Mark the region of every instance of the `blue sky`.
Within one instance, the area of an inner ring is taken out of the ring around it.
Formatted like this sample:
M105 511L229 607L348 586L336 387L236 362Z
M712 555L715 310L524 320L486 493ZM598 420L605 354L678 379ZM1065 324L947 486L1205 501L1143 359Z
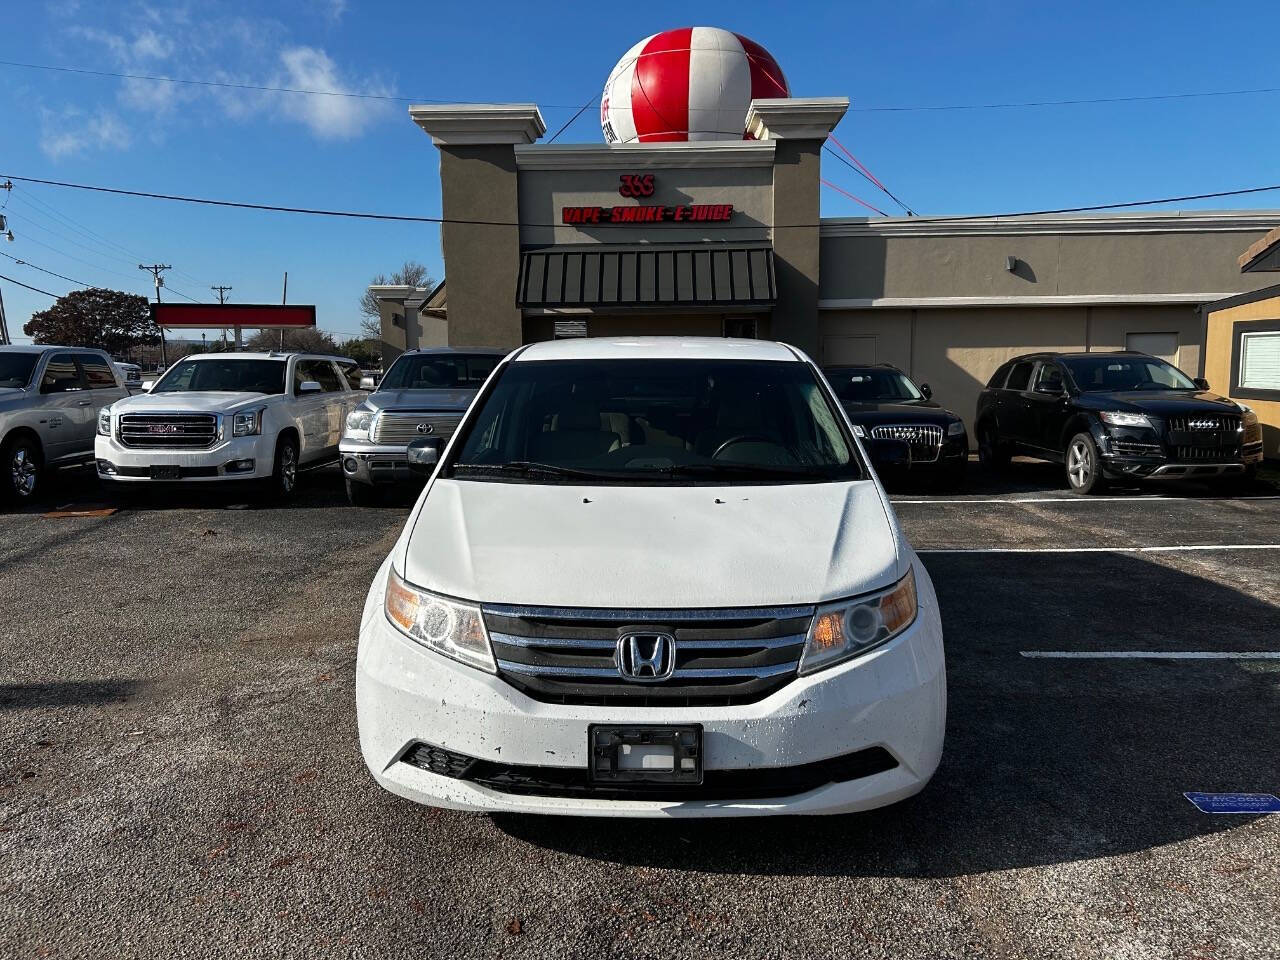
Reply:
M795 95L848 95L854 103L836 135L896 193L921 214L993 213L1235 189L1277 182L1276 94L1031 109L884 112L869 108L1147 95L1273 86L1278 11L1197 3L837 2L574 4L499 2L460 4L285 0L279 3L51 0L43 4L8 1L0 41L0 59L107 71L451 100L536 101L553 131L596 92L622 53L648 33L689 24L724 26L765 44L782 66ZM247 201L438 216L438 156L399 103L182 86L0 66L0 173ZM80 281L144 293L150 289L138 261L173 263L169 285L202 301L211 298L210 284L230 284L238 302L278 302L286 269L290 301L317 303L320 328L344 334L358 329L357 299L371 275L414 257L443 274L437 226L350 221L193 207L18 184L3 210L18 241L0 244L1 251ZM12 334L50 300L1 280ZM893 203L832 158L824 157L824 176L892 213ZM59 294L73 285L0 257L0 273ZM561 141L601 142L594 107L561 137ZM824 216L859 216L867 212L837 193L825 191ZM1181 206L1280 208L1280 195Z

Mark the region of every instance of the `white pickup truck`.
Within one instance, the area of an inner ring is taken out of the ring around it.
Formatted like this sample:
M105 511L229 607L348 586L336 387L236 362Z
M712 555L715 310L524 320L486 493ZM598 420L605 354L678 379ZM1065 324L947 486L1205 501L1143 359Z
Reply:
M261 481L270 495L287 499L294 491L299 470L335 460L346 416L364 399L355 362L347 358L296 353L221 353L190 356L174 364L146 393L118 401L99 413L95 450L99 478L108 483Z

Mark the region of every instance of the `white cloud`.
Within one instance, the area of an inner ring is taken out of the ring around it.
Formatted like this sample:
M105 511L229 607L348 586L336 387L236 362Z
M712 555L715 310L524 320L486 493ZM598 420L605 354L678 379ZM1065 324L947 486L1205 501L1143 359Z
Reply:
M315 94L280 94L279 106L281 115L303 122L317 136L327 139L337 139L355 137L385 112L385 102L342 96ZM279 85L296 89L319 90L337 94L352 93L387 95L386 88L366 83L358 89L342 80L332 59L322 50L310 47L292 47L283 51L280 58L285 71L284 79Z
M43 152L52 159L56 160L92 149L126 149L132 141L130 131L117 115L107 112L86 116L83 111L72 107L59 112L45 110L42 117L40 147Z
M93 26L73 21L64 30L91 59L104 57L120 72L212 80L232 84L258 85L324 91L328 94L388 94L386 86L341 68L324 48L291 42L289 27L272 17L211 16L203 6L151 4L135 3L127 17L123 11ZM160 137L182 117L243 122L266 119L300 124L316 137L327 140L352 138L388 115L388 103L354 97L319 94L302 94L122 78L115 92L117 109L137 127ZM42 141L49 156L64 156L92 148L118 148L129 140L127 127L108 110L85 131L71 132L51 128ZM334 23L346 13L349 0L311 0L316 11ZM263 69L274 62L274 72Z

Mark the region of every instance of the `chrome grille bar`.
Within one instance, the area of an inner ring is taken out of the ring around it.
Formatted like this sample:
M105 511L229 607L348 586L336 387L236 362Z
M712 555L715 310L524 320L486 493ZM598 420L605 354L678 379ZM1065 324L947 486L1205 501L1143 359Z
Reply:
M943 427L931 424L890 424L874 426L871 430L871 436L876 439L885 439L900 440L909 443L913 462L929 462L939 458L943 437Z
M219 438L219 420L216 414L192 413L125 413L120 416L117 436L122 445L137 448L164 448L199 449L211 447Z
M374 419L371 440L377 443L406 443L428 435L449 439L455 431L462 418L462 413L449 413L437 411L410 411L390 410L380 412ZM427 429L419 430L419 425L424 425Z

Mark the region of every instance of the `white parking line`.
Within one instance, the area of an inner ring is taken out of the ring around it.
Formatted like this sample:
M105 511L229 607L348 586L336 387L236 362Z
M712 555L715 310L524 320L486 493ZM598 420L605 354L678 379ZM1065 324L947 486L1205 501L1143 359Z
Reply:
M1021 657L1036 659L1152 659L1167 660L1228 659L1249 660L1280 659L1280 652L1250 652L1218 651L1182 652L1164 651L1097 651L1093 652L1071 651L1020 651Z
M1208 497L1126 496L1094 497L1077 496L1065 497L1048 497L948 499L898 499L890 498L890 503L915 505L930 504L1010 504L1067 503L1082 504L1116 502L1139 503L1184 501L1201 502L1234 502L1264 500L1280 500L1280 495L1262 495L1258 496L1226 497Z
M1033 547L926 548L915 550L919 554L953 554L1044 553L1059 554L1082 553L1143 553L1209 551L1264 550L1280 550L1280 544L1219 544L1215 545L1189 545L1126 547L1077 547L1073 548Z

